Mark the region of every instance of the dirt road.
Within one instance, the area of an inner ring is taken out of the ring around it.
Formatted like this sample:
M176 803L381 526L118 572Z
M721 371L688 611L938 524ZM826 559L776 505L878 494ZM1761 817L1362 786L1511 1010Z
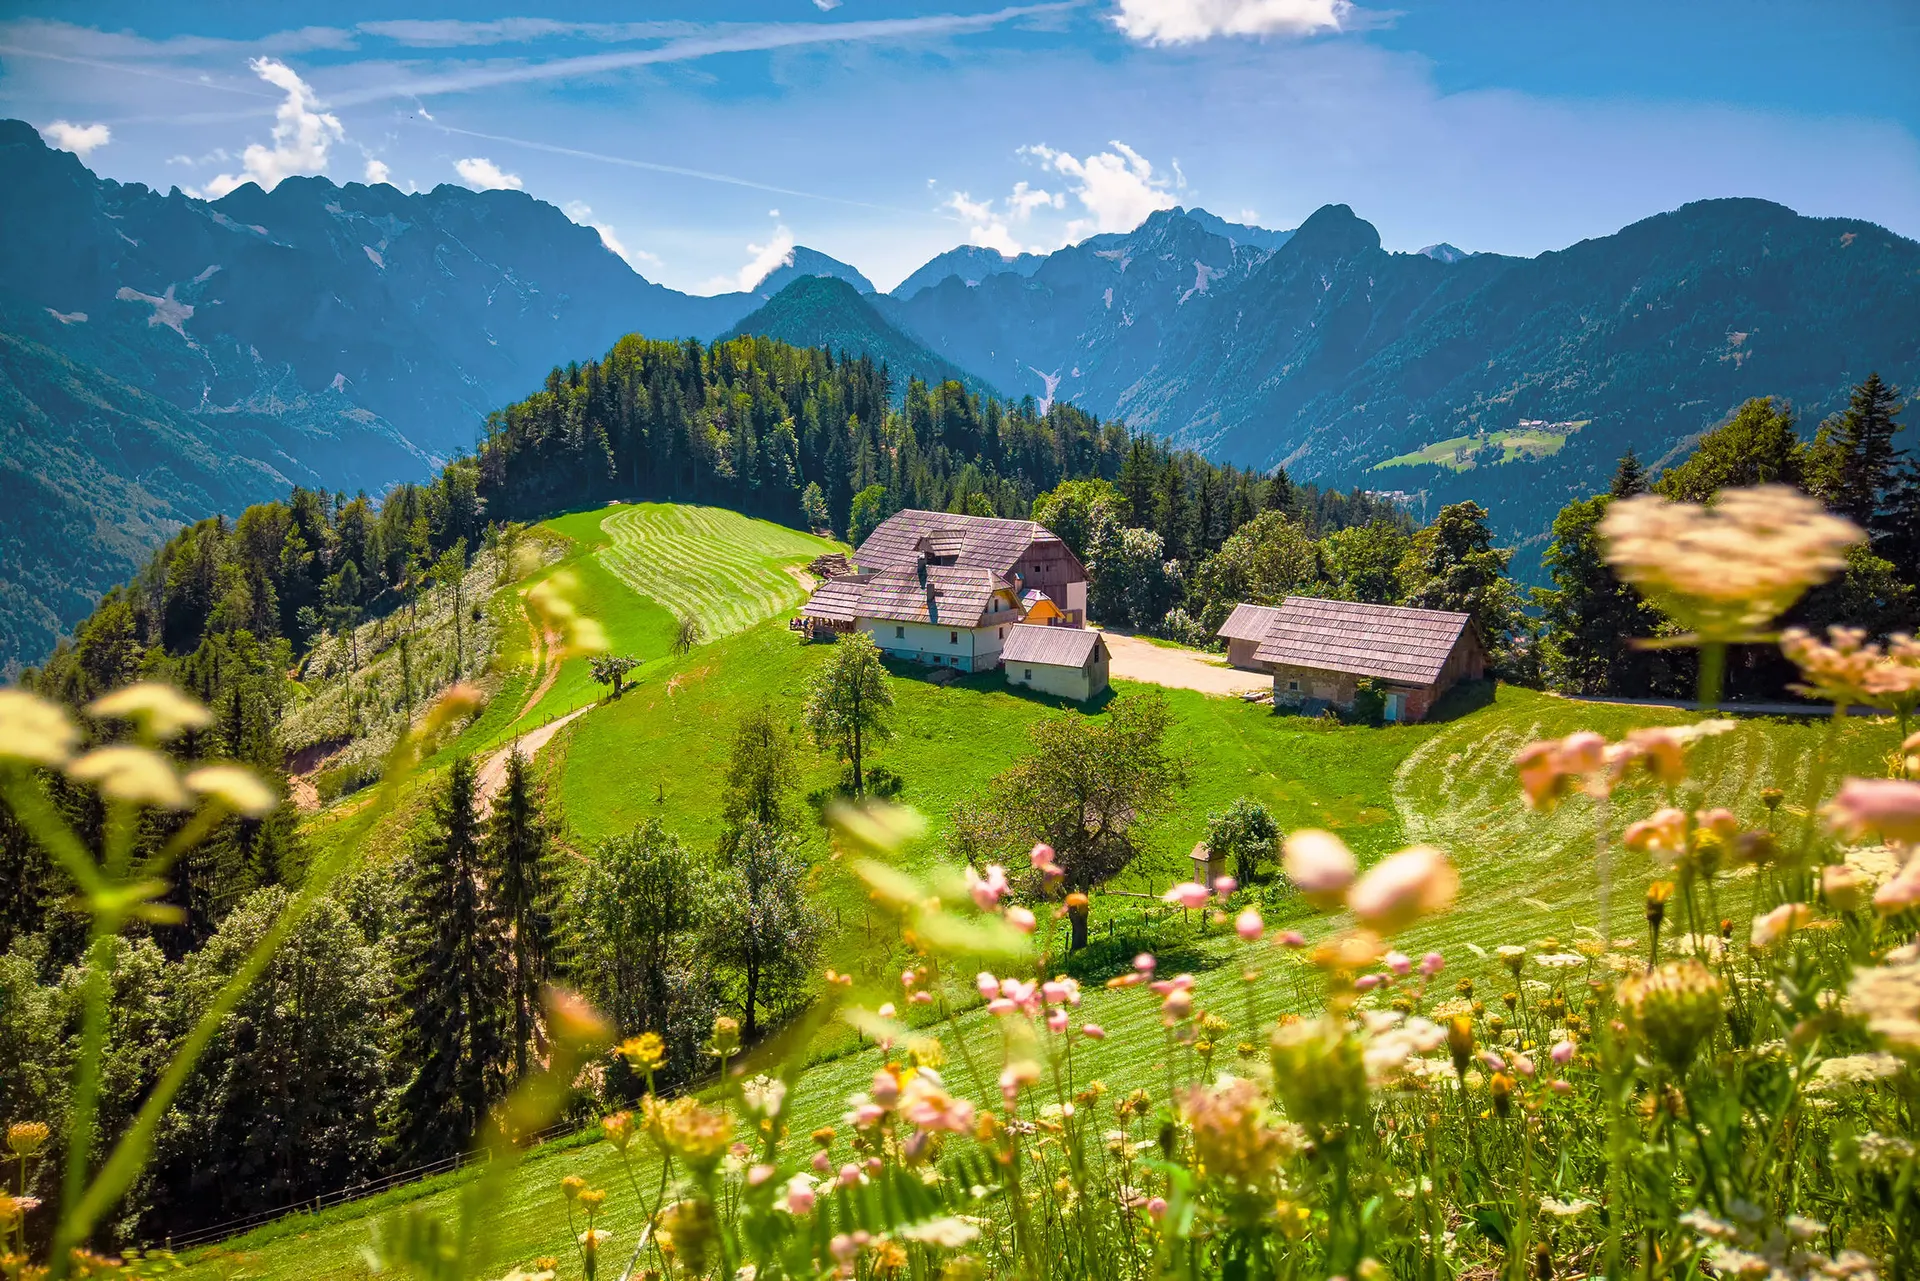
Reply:
M1193 650L1170 648L1112 631L1103 631L1111 657L1110 674L1112 678L1195 690L1210 694L1231 695L1271 689L1272 677L1229 667L1223 658Z
M530 760L566 725L592 709L594 705L590 704L522 735L512 743L491 754L481 765L476 776L477 809L482 818L490 813L492 802L505 785L507 765L512 752L517 749Z

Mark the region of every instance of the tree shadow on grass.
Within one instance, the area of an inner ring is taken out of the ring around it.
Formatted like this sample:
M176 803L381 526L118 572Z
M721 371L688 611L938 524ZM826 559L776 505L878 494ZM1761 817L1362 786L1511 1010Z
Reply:
M1445 693L1424 719L1424 723L1443 723L1460 719L1491 705L1496 701L1497 682L1488 678L1479 680L1461 681Z

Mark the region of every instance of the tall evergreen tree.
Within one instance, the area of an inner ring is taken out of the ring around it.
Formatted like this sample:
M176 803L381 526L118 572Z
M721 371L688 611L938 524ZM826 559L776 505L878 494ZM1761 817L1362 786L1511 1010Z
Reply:
M496 908L507 935L507 984L512 1003L512 1056L515 1077L526 1074L529 1047L533 1038L540 985L550 977L556 943L553 903L558 884L551 841L527 758L516 749L509 754L503 786L488 823L486 842Z
M1569 503L1553 522L1553 538L1543 560L1554 586L1535 590L1534 597L1543 612L1542 669L1553 688L1572 693L1651 694L1655 661L1649 652L1633 648L1632 640L1656 634L1660 613L1641 599L1636 590L1616 577L1605 559L1598 528L1614 495L1604 495ZM1621 460L1624 471L1631 454Z
M1162 468L1154 489L1154 528L1160 533L1165 555L1170 559L1185 560L1190 550L1190 507L1185 476L1177 460L1169 457Z
M1154 515L1154 488L1158 473L1154 451L1145 436L1135 436L1131 442L1116 482L1116 487L1125 506L1125 522L1136 527L1147 527Z
M1899 478L1899 462L1894 438L1903 426L1896 420L1903 409L1896 390L1874 373L1853 389L1847 410L1822 425L1809 452L1808 484L1828 505L1874 535L1876 544L1883 543L1888 531L1883 517Z
M1646 492L1648 488L1648 480L1645 469L1630 447L1620 458L1609 489L1609 496L1616 499L1634 496Z
M486 861L475 811L475 770L464 756L451 766L445 787L434 803L429 834L413 848L414 872L408 887L409 923L404 936L396 1062L411 1075L396 1101L395 1140L403 1159L417 1163L456 1154L472 1140L490 1105L503 1091L511 1058L508 977L502 926L483 884Z

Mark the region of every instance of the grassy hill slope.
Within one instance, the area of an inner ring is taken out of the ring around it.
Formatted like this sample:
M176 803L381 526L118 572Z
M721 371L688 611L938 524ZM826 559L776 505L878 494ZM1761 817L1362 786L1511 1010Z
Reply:
M1266 801L1283 827L1324 826L1338 831L1368 862L1413 840L1447 847L1463 872L1459 907L1396 940L1406 951L1444 950L1452 978L1481 977L1490 994L1504 989L1467 947L1533 942L1550 933L1567 943L1594 926L1593 806L1578 797L1550 816L1523 809L1509 764L1514 748L1530 740L1588 726L1613 737L1638 724L1687 722L1692 713L1571 701L1503 687L1489 700L1458 699L1438 723L1367 729L1276 716L1254 705L1172 690L1176 742L1193 760L1193 784L1118 887L1159 890L1186 871L1184 854L1204 830L1207 813L1246 793ZM696 847L717 834L729 728L742 711L763 700L797 729L800 689L824 654L769 620L675 658L650 656L638 688L570 725L547 757L573 840L583 852L604 836L652 815ZM930 817L930 835L902 858L911 866L937 861L946 812L1020 752L1027 727L1046 716L1101 714L1029 697L984 674L942 688L895 669L896 733L874 760L901 777L901 798ZM1695 749L1695 776L1679 803L1728 803L1749 823L1763 822L1760 789L1807 776L1816 758L1831 772L1878 773L1894 732L1884 721L1753 720ZM366 1278L361 1252L378 1212L406 1200L449 1214L471 1174L436 1179L318 1216L287 1219L200 1257L194 1277ZM566 1256L570 1239L557 1182L570 1173L612 1190L606 1219L622 1261L636 1239L638 1210L610 1148L587 1139L548 1144L516 1176L492 1223L488 1276L543 1254ZM1241 977L1249 955L1228 931L1182 932L1170 910L1104 895L1093 900L1095 952L1088 975L1132 952L1137 932L1159 928L1166 964L1195 972L1197 1002L1238 1019L1249 1001ZM1150 998L1090 986L1081 1015L1106 1026L1109 1038L1074 1050L1085 1071L1118 1091L1139 1086L1164 1095L1166 1043ZM643 643L655 607L599 564L606 551L593 545L613 520L605 510L561 518L550 527L582 539L571 559L585 609L607 620L616 644ZM873 972L898 960L890 930L867 928L864 892L810 828L820 902L840 920L826 963ZM839 1122L846 1094L865 1085L878 1060L837 1031L790 1108L793 1133ZM1260 946L1251 998L1262 1018L1295 1004L1297 955ZM1617 851L1610 934L1638 936L1649 863ZM1329 927L1276 885L1264 888L1269 922L1318 934ZM1658 790L1639 784L1615 796L1613 830L1664 802ZM960 1016L959 1035L993 1060L1000 1035L978 1012ZM802 744L803 792L832 783L838 767ZM465 739L500 742L510 728L490 709ZM991 1096L992 1081L973 1081L955 1059L949 1079L973 1098ZM1723 901L1717 909L1745 931L1745 904ZM1817 797L1789 795L1788 807L1809 811Z

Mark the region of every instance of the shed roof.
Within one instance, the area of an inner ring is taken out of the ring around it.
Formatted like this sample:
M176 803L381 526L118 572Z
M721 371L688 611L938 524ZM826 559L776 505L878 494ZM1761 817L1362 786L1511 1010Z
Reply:
M924 585L913 568L886 570L823 582L802 610L802 616L848 622L862 617L970 628L981 626L996 592L1013 593L1010 585L998 575L976 567L929 565Z
M899 512L881 522L855 552L854 560L864 568L879 570L912 568L925 538L937 555L955 557L957 566L987 569L1005 576L1035 543L1061 543L1055 534L1035 522L910 509Z
M1082 668L1096 652L1105 649L1100 632L1085 629L1019 624L1010 628L1002 648L1002 662Z
M1275 618L1279 615L1281 607L1242 603L1236 605L1217 633L1222 639L1260 641L1266 637Z
M1422 685L1437 683L1448 659L1470 627L1469 614L1292 596L1285 598L1255 656L1260 661Z

